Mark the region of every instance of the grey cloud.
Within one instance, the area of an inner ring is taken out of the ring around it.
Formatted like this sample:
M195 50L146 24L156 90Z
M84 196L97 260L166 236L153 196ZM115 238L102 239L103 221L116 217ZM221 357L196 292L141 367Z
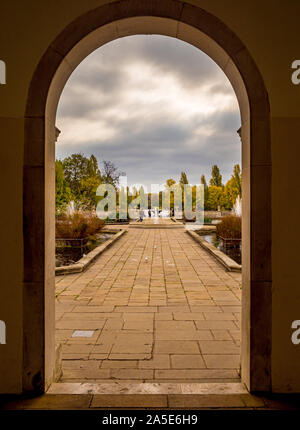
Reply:
M64 94L63 95L63 102L59 105L58 109L57 116L61 118L64 117L70 117L75 119L81 117L86 116L93 112L94 106L88 98L81 97L79 93L71 90Z
M138 58L142 58L151 64L155 65L157 69L163 72L170 72L174 74L186 85L190 84L194 85L198 83L202 84L218 76L222 73L216 64L205 54L189 44L185 42L178 40L174 44L174 39L163 36L153 36L150 38L144 35L143 37L135 38L131 41L128 37L127 41L131 46L130 58L134 59L138 54Z
M233 111L220 111L214 113L211 115L198 119L197 126L205 126L209 125L217 133L224 133L228 132L237 131L240 127L241 121L239 112Z
M240 144L238 136L229 133L225 135L221 133L205 138L199 138L198 144L194 144L192 147L185 145L180 135L176 138L174 133L172 140L168 136L167 127L163 130L157 130L157 136L163 136L166 132L166 139L153 139L148 135L146 139L143 133L134 135L130 135L108 141L105 145L97 145L97 142L86 142L84 146L80 145L80 149L84 148L86 154L95 154L100 161L104 159L109 159L118 165L120 169L126 171L129 181L149 183L163 182L169 177L178 178L182 170L186 171L191 181L198 182L202 173L209 177L211 166L218 163L222 171L224 178L229 178L234 164L240 161L239 155L240 151ZM78 152L78 146L73 145L67 147L67 153ZM58 145L58 149L61 156L66 156L65 148ZM190 133L187 129L185 133L187 137Z
M59 116L78 117L83 112L83 108L76 108L73 104L82 103L84 91L90 90L98 93L98 100L91 107L85 106L88 111L113 105L121 99L124 92L128 91L128 83L124 67L130 63L147 63L154 67L156 74L169 74L178 78L183 87L190 87L212 83L216 86L215 91L211 86L208 90L227 94L230 89L229 85L223 79L223 73L213 61L205 54L187 43L174 39L162 36L133 36L116 40L100 48L86 58L74 72L66 85L59 108ZM73 99L67 103L65 99ZM147 88L147 82L145 82L145 91ZM221 78L222 83L218 82Z
M78 82L83 89L87 87L94 89L101 92L108 93L119 91L117 90L124 85L124 81L122 79L123 71L119 69L112 69L111 64L108 65L102 64L101 57L102 56L100 51L99 51L92 55L98 54L95 58L90 61L89 67L80 67L74 71L72 78Z
M178 181L181 171L186 171L190 181L196 183L203 172L209 181L211 165L218 164L225 182L230 177L234 163L240 162L240 142L236 131L240 125L240 116L238 110L221 110L211 115L195 115L185 122L173 117L168 111L159 106L154 115L143 117L134 105L125 104L129 117L120 118L109 112L109 108L118 107L120 102L125 100L130 88L125 73L125 67L128 62L150 64L158 76L168 73L173 74L189 92L205 84L210 94L231 95L233 91L228 83L227 79L216 65L204 54L183 42L161 36L140 36L126 38L107 44L87 58L72 75L62 96L58 112L58 121L63 122L63 118L75 118L99 119L115 130L116 137L100 142L90 141L88 131L88 122L86 128L86 140L79 145L64 141L64 127L57 145L57 156L61 158L73 153L81 151L88 155L95 154L100 161L106 159L113 161L121 171L125 171L130 182L160 183L171 177ZM201 127L208 126L213 132L211 136L201 135ZM199 137L195 132L196 128L200 133Z
M67 84L62 94L58 108L58 116L63 117L72 117L77 118L86 114L91 114L96 113L100 110L114 105L119 101L122 93L122 84L121 73L116 71L102 70L96 64L96 67L83 68L78 67L78 73L75 72L71 79ZM92 92L93 98L89 98Z

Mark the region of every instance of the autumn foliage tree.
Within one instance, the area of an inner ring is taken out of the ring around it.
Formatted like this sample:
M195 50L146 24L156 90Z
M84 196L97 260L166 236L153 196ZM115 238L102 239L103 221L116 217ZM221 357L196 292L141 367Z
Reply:
M219 167L217 165L213 165L212 168L210 183L211 186L222 187L222 176L220 173Z
M203 185L204 189L204 209L207 210L208 210L209 206L208 205L208 201L209 195L208 186L206 180L205 175L202 175L201 178L200 183Z
M96 203L95 194L97 188L101 182L101 176L96 157L92 155L90 158L86 157L81 153L77 153L65 158L62 162L63 170L64 168L64 176L67 184L71 191L71 198L79 208L90 208Z
M65 178L63 165L62 161L58 160L56 160L55 165L55 181L56 193L55 197L56 205L56 214L58 215L64 212L68 203L71 199L72 194L69 186Z
M206 182L203 174L200 182L204 184L205 194L205 210L216 210L220 209L231 210L236 201L237 197L241 197L242 188L241 177L241 170L239 164L234 165L233 173L231 177L224 186L222 183L222 176L219 169L217 165L212 166L212 176L210 180L210 185L206 188L205 184Z
M234 205L237 199L237 197L241 197L242 191L241 174L241 170L239 164L235 164L233 174L231 178L225 185L225 190L224 190L228 200L232 206Z
M93 154L88 158L81 153L77 153L60 160L56 160L55 166L56 174L56 204L57 212L63 212L70 201L74 201L78 209L89 210L95 209L97 204L100 199L96 194L97 189L101 183L107 183L116 187L119 179L120 173L115 165L109 161L103 161L103 171L102 176L99 168L97 159Z

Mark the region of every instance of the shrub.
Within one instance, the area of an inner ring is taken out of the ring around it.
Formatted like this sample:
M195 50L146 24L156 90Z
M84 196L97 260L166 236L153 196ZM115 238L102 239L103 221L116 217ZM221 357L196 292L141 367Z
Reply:
M66 239L71 238L77 239L86 238L94 234L99 232L103 227L105 223L97 217L93 215L80 213L77 212L72 215L62 217L56 220L56 238Z
M226 216L228 217L224 217L220 223L216 225L216 231L217 235L226 239L228 238L231 239L241 239L241 217L237 216Z

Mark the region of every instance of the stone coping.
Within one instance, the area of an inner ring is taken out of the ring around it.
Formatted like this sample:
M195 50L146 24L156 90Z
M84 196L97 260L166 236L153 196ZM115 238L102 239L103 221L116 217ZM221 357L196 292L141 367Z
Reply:
M152 223L140 222L133 222L129 224L129 228L149 229L176 229L180 228L180 229L184 228L184 225L183 224L171 221L169 222L171 223L159 223L159 222L156 224Z
M177 225L172 226L172 225L145 225L132 224L134 225L129 225L129 228L147 229L178 229L183 228L183 226Z
M196 231L201 230L204 234L216 232L216 226L214 225L208 225L202 224L204 225L197 225L192 223L188 223L184 225L186 230Z
M114 234L114 230L102 230L102 233L109 233L114 235L113 237L97 247L79 260L77 263L67 266L55 267L55 275L79 273L83 271L101 254L107 249L123 235L126 233L126 230L121 230Z
M112 382L102 383L73 382L69 383L59 382L51 384L46 394L130 394L200 394L204 395L233 394L248 394L248 391L243 383L229 383L223 382L213 383L153 383L143 382L139 383L135 382Z
M211 244L205 240L201 238L198 234L193 231L187 229L187 233L198 243L207 251L220 263L229 271L234 272L241 272L241 270L242 266L226 255Z
M216 230L216 225L212 224L196 224L192 222L183 222L183 221L179 219L175 219L174 217L171 217L172 221L176 223L184 226L186 230L200 230L204 231L208 233L215 232Z
M128 410L126 409L153 410L158 409L162 410L187 409L212 410L298 410L299 400L299 394L278 394L258 393L252 394L247 391L233 388L233 392L219 390L214 394L215 389L204 391L200 387L200 393L197 392L198 388L195 387L195 391L176 393L169 392L165 393L167 387L157 392L136 393L120 392L109 393L99 390L97 394L91 392L80 394L75 392L63 394L55 394L56 388L59 392L65 390L66 386L62 388L51 387L46 394L35 397L31 397L23 395L6 395L0 396L0 410L94 410L105 410L106 415L108 409L117 409ZM187 388L191 387L196 384L181 384ZM96 384L86 384L91 386ZM57 386L62 384L54 384ZM164 384L170 386L170 384Z

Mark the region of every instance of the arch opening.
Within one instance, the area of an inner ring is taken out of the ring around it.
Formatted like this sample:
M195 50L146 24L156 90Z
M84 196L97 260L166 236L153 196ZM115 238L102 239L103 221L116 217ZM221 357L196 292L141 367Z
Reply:
M156 3L152 7L142 6L137 10L134 2L123 1L101 7L71 23L51 45L38 66L30 86L25 123L24 208L24 329L25 344L23 370L23 389L29 391L44 391L52 381L55 367L54 322L54 200L55 119L58 101L67 79L80 62L91 52L108 42L121 37L137 34L160 34L177 38L193 45L207 54L221 67L234 88L240 107L242 127L243 215L243 293L241 375L248 388L253 391L269 391L271 386L270 342L271 318L270 289L261 287L271 281L270 209L270 186L271 178L269 112L268 96L259 72L247 50L236 36L216 18L201 9L172 0L167 8ZM33 285L29 294L26 288L28 284ZM264 184L258 183L263 176Z

